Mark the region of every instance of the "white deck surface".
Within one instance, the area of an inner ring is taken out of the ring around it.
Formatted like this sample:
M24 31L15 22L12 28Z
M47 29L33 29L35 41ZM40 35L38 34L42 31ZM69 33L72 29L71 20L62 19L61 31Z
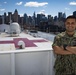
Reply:
M28 38L29 40L43 40L43 39L46 40L47 40L41 37L34 37L30 35L23 32L18 37L9 37L10 35L6 33L2 33L0 34L0 41L8 41L11 40L12 42L13 38ZM36 42L34 43L36 45L36 47L25 47L25 49L22 49L27 51L28 50L28 51L34 51L34 50L37 51L37 50L52 50L51 44L52 45L52 41L49 41L48 39L47 42ZM10 50L10 51L13 51L13 50L18 50L18 49L17 49L14 47L15 45L14 44L8 44L8 43L7 44L0 44L0 51L7 51ZM50 37L51 38L51 37ZM3 49L2 48L3 48ZM19 50L20 50L20 49Z

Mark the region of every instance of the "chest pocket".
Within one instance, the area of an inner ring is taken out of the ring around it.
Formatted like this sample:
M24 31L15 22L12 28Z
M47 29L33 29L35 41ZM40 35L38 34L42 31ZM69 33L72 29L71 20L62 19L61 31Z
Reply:
M71 46L76 46L76 38L73 38L71 41Z
M66 37L63 37L59 40L61 40L61 45L67 44L66 45L70 46L71 45L70 41L71 43L71 39Z

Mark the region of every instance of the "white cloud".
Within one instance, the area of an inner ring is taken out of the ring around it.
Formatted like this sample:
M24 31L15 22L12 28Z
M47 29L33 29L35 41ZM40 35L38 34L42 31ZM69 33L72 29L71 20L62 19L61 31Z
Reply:
M65 10L70 10L70 8L65 8Z
M5 9L0 9L0 11L5 11Z
M23 6L34 7L38 7L47 5L49 3L45 2L40 3L38 2L25 2L27 3Z
M23 14L20 14L20 17L23 17Z
M15 4L17 5L22 5L23 2L19 2L17 3Z
M3 2L6 4L8 2Z
M74 1L72 2L70 2L69 5L76 5L76 2Z
M45 10L42 10L36 14L44 14L46 17L48 14L49 13L45 13Z
M45 10L40 10L42 11L38 12L40 14L45 14Z

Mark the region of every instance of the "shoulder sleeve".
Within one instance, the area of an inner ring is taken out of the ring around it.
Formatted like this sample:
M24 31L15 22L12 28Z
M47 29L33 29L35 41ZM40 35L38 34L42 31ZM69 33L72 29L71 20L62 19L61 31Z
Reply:
M52 46L52 47L55 46L60 46L60 37L59 36L55 36Z

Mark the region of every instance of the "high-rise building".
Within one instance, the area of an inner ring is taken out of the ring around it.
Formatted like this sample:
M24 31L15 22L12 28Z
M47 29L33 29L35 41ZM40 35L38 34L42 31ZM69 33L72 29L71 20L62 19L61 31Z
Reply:
M39 25L41 21L45 21L46 19L45 15L43 14L37 14L37 24Z
M8 12L8 23L11 23L12 21L12 12Z
M39 25L40 24L40 20L41 16L40 14L37 14L37 24Z
M25 12L23 19L23 24L26 25L28 24L28 17L26 13Z
M2 24L2 15L0 15L0 24Z
M63 15L63 18L66 18L66 13L64 11Z
M16 8L13 15L13 22L18 22L18 12Z
M6 25L6 16L7 18L6 12L4 12L4 22Z
M73 17L74 15L76 18L76 11L74 11L73 13Z
M62 12L58 12L58 19L61 19L63 16Z
M33 16L33 23L35 26L37 21L36 20L36 15L34 11Z
M51 19L51 15L48 15L48 20Z
M58 19L58 17L56 16L54 16L54 21L57 21Z

